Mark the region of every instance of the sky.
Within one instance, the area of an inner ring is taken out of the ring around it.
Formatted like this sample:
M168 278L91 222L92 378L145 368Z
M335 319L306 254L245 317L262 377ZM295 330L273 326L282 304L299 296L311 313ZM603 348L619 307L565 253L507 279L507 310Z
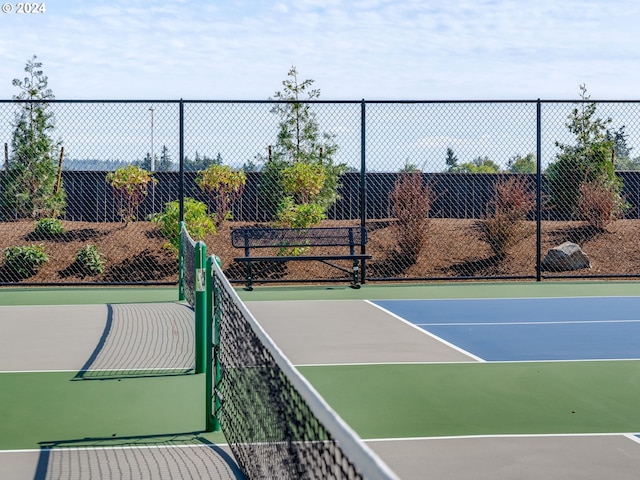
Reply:
M301 79L313 79L324 100L567 100L579 98L579 85L585 84L592 99L636 100L640 98L639 36L640 2L635 0L176 0L51 0L44 2L44 13L18 13L18 2L3 3L0 18L0 99L11 99L18 91L11 80L22 77L26 61L37 54L57 100L178 100L261 100L273 97L292 66L296 66Z

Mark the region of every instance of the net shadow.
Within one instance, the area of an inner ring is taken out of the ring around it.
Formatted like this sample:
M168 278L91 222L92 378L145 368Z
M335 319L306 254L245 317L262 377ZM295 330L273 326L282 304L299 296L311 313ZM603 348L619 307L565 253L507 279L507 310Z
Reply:
M93 352L72 380L99 380L181 375L192 373L194 367L194 354L195 348L193 311L185 305L174 303L160 304L109 304L107 319L103 333Z
M240 480L245 478L231 455L218 445L213 444L196 433L190 433L128 437L91 438L40 442L40 452L34 480L69 480L79 478L126 478L143 480L211 478Z

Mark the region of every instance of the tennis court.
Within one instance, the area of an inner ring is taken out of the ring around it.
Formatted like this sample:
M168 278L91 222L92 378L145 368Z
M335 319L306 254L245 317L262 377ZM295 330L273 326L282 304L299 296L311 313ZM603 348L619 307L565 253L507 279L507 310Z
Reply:
M337 412L400 478L636 478L640 461L640 413L635 404L640 395L640 358L636 332L640 321L640 285L612 282L597 284L494 284L365 286L360 290L338 287L266 287L240 293L247 307L283 352ZM0 291L0 478L24 479L83 478L243 478L221 432L204 432L205 389L203 375L194 373L193 311L177 300L175 289L146 289L125 291L91 289L84 295L70 294L68 290L7 290Z

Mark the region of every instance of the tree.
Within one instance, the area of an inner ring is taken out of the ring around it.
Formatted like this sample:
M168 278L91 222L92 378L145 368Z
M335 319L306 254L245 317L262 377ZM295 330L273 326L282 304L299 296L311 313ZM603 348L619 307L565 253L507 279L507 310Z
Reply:
M168 147L165 145L163 145L161 151L160 157L154 154L154 167L155 171L170 171L174 170L174 165L171 159ZM151 171L151 154L147 152L144 159L139 162L134 162L135 165L140 167L145 170Z
M201 156L198 151L196 151L194 160L192 160L188 157L184 157L184 171L197 171L206 170L209 166L214 165L220 165L223 163L221 154L219 152L215 158L208 157L207 155Z
M446 151L446 157L445 162L447 166L447 172L455 172L458 166L458 158L456 157L452 148L448 147Z
M575 137L575 144L571 145L556 142L556 146L560 149L556 161L550 164L546 171L549 188L549 195L552 206L559 214L571 217L579 216L578 208L582 184L595 182L600 190L604 184L611 190L614 196L620 197L622 189L622 180L615 175L613 162L614 158L614 140L607 137L607 125L611 123L611 119L604 120L596 116L596 104L590 101L585 85L580 85L580 95L582 102L569 114L566 126Z
M314 201L324 212L338 199L339 176L346 171L346 164L334 164L333 157L337 149L334 136L326 132L321 133L316 114L308 102L319 98L320 90L311 88L314 81L309 79L299 82L297 69L292 66L283 82L283 90L275 93L275 99L279 101L272 110L280 119L276 141L263 168L263 183L262 190L267 200L274 206L281 204L286 195L283 185L282 171L298 162L317 166L324 171L324 181L321 191L314 197Z
M507 168L510 173L536 173L537 165L536 158L533 153L529 153L522 157L517 155L513 157L509 160L507 164Z
M12 156L9 163L8 174L3 182L3 209L5 214L13 214L19 218L30 217L34 218L57 217L63 213L66 202L66 196L59 175L58 160L60 156L61 143L54 140L51 135L55 127L53 114L49 109L49 101L55 98L51 89L48 88L48 77L43 74L42 65L35 55L27 62L24 70L27 74L22 80L14 79L12 84L20 89L20 93L12 98L20 104L20 111L16 113L13 135L11 140Z
M621 126L617 131L611 131L607 130L606 135L606 139L613 142L614 156L614 164L615 170L621 171L640 170L640 158L631 158L631 151L634 147L628 147L627 140L628 135L625 131L625 126Z
M454 171L456 173L500 173L500 167L492 160L485 156L486 157L478 157L471 162L464 163L458 166Z

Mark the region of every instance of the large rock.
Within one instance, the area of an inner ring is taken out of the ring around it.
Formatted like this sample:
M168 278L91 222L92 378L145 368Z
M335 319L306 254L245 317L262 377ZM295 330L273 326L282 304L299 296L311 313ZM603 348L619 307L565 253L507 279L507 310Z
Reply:
M582 269L591 267L589 258L576 243L566 242L549 250L542 263L542 268L547 271L569 271Z

